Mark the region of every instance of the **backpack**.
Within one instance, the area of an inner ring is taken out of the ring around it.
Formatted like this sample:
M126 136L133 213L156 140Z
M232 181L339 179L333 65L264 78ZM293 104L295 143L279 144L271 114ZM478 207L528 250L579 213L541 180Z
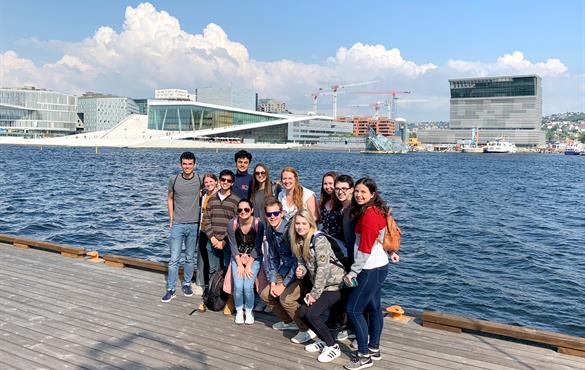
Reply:
M347 248L343 242L326 233L321 231L317 231L312 238L311 244L311 248L315 248L315 243L318 236L324 236L328 241L335 256L335 260L330 260L331 263L343 268L348 273L351 269L351 260L348 254Z
M221 268L213 274L210 280L209 284L209 288L206 296L204 302L207 308L213 311L220 311L225 307L227 299L227 294L223 292L224 278L224 272Z
M387 223L384 236L383 241L377 240L382 244L383 248L386 252L395 253L400 249L401 230L397 225L394 219L391 215L392 209L388 213L386 217L386 223Z

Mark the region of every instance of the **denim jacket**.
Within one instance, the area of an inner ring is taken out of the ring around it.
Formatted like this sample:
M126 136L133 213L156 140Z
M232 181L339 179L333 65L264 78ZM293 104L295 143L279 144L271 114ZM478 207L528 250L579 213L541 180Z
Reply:
M276 283L277 274L282 276L284 285L287 286L288 284L296 279L295 270L296 270L297 262L296 258L292 253L287 232L288 230L287 223L283 219L277 230L274 230L269 224L266 228L266 238L268 245L268 257L265 261L264 269L265 269L267 280L271 283Z

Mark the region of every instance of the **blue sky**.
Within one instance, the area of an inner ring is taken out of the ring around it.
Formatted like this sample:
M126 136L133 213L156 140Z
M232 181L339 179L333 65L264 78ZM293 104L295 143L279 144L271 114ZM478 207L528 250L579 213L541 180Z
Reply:
M543 77L543 114L570 111L585 111L585 1L536 2L532 1L362 1L358 2L308 1L275 2L271 1L153 1L146 3L135 1L0 1L0 86L30 85L73 93L89 90L139 97L152 97L154 88L176 87L193 90L197 87L229 84L255 89L262 96L283 99L294 112L310 111L311 101L305 95L319 87L370 80L379 81L366 89L375 90L412 90L399 106L399 114L412 121L448 119L448 78L535 73ZM341 114L372 113L366 108L351 108L355 104L372 103L381 98L344 94L338 102ZM330 98L323 96L318 103L320 112L331 113Z

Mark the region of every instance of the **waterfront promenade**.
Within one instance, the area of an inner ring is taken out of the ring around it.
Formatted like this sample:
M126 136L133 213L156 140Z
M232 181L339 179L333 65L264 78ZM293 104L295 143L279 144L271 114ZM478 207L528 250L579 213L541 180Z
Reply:
M0 242L0 368L7 369L254 369L338 369L347 361L348 341L343 346L345 354L333 364L320 364L300 346L289 343L288 334L270 329L274 319L271 314L258 314L256 323L251 326L235 326L232 318L213 312L190 314L199 302L199 298L179 296L169 304L160 303L160 296L164 289L164 274L128 268L122 269L34 249L21 249ZM414 322L405 324L386 319L382 342L383 360L375 363L375 369L585 369L585 358L560 354L551 349L469 334L459 334L424 328Z

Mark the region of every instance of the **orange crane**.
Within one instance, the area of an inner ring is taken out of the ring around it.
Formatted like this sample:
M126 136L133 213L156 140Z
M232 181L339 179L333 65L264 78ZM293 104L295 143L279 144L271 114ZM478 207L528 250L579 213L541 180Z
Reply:
M391 90L387 91L375 91L355 92L355 94L378 94L389 95L385 102L388 109L388 115L390 119L394 119L397 114L397 105L398 95L403 94L411 94L411 91L406 91Z

